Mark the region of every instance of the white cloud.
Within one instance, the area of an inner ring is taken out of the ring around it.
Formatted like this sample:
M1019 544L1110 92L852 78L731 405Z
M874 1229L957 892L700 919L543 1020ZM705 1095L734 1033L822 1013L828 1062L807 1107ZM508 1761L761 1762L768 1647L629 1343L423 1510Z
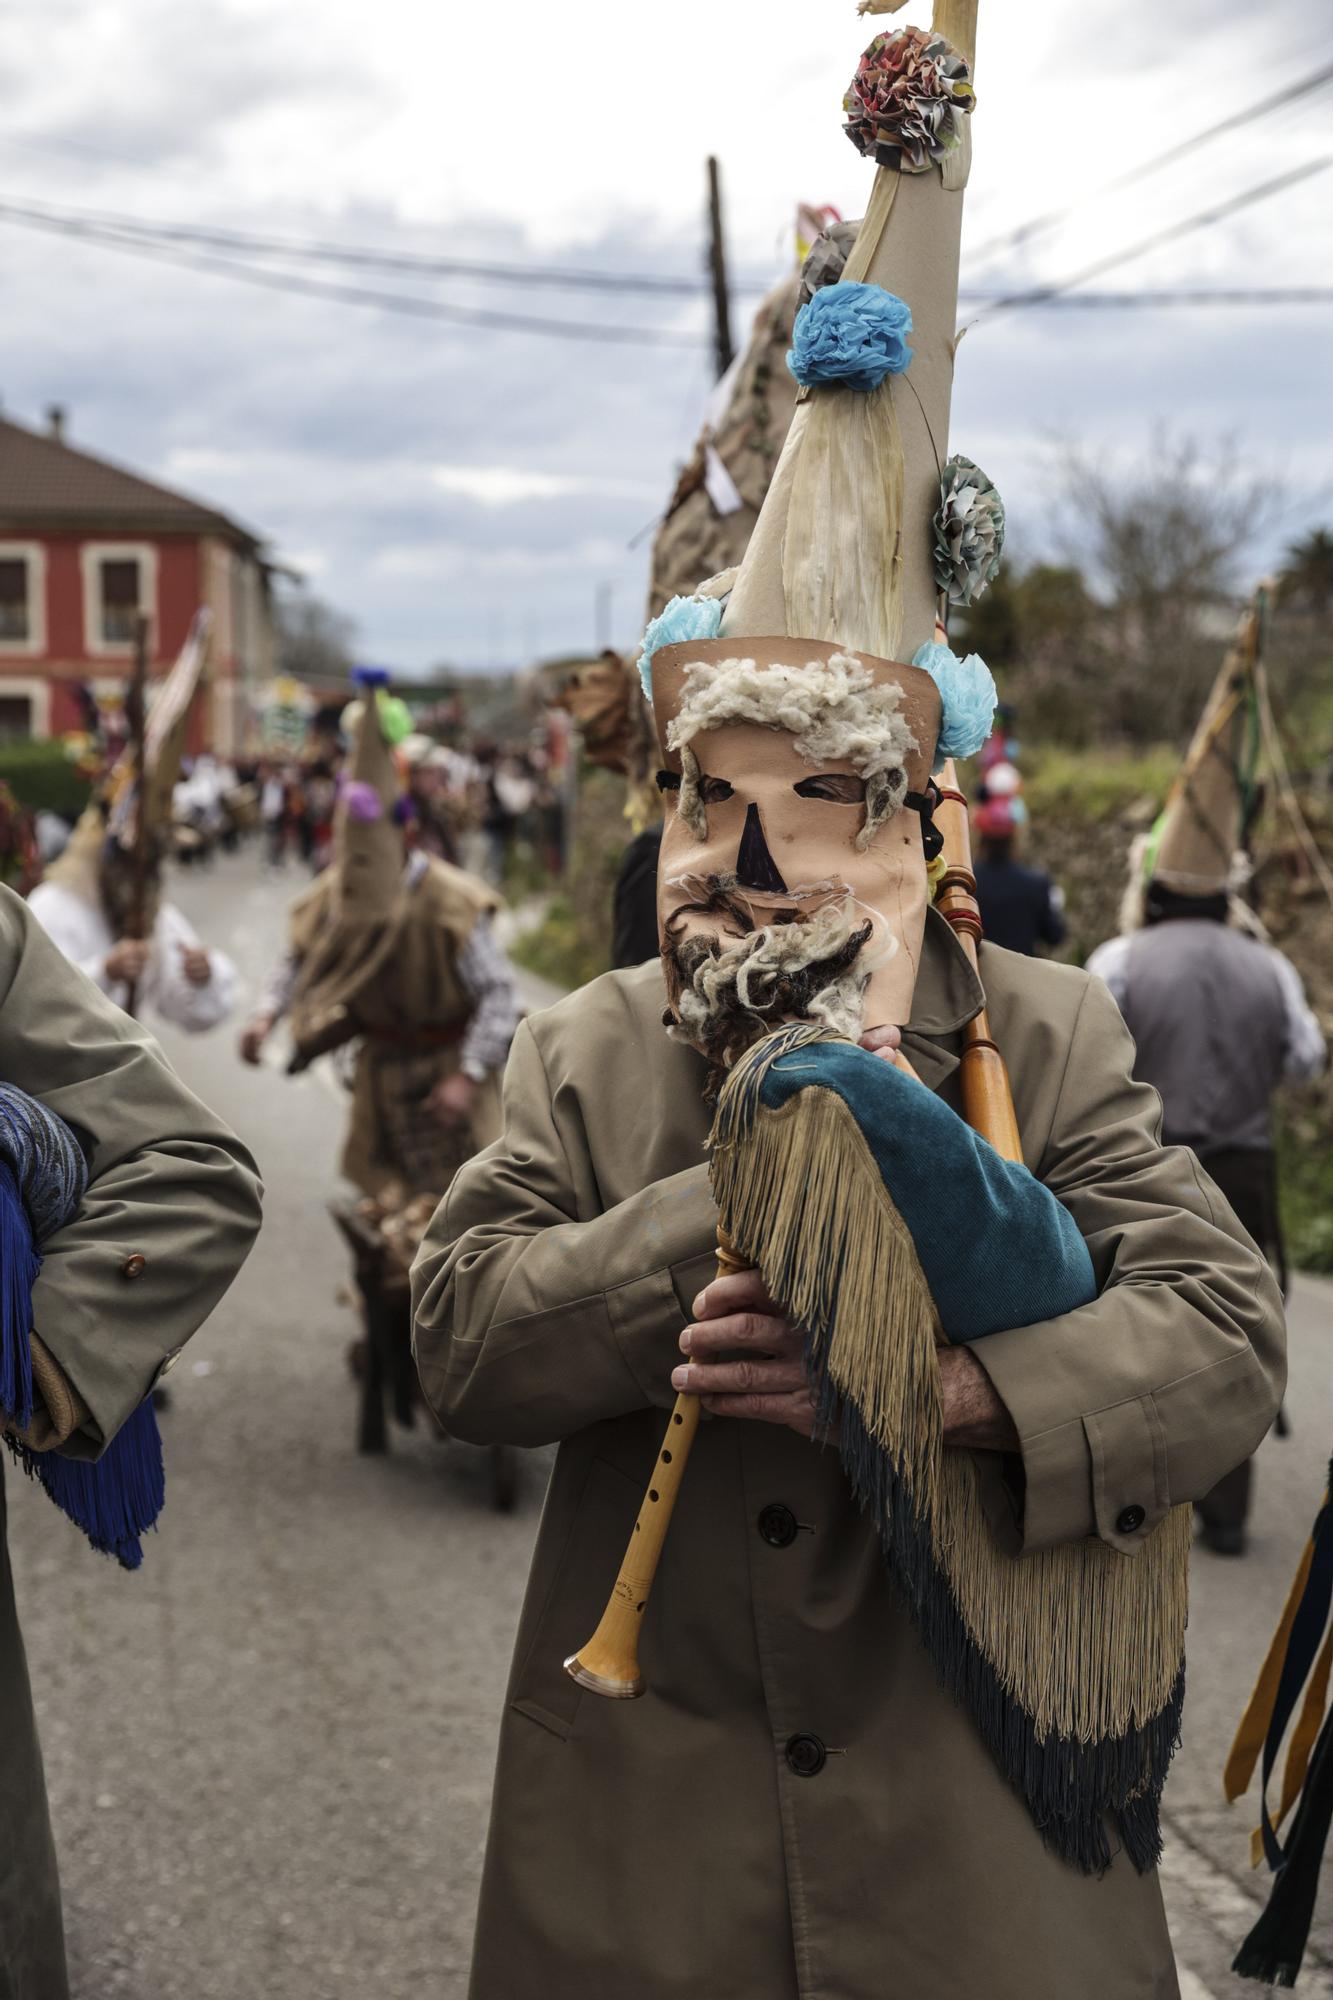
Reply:
M429 478L441 492L474 500L488 508L507 507L522 502L555 500L575 495L600 494L606 498L648 500L656 498L656 489L647 482L604 480L584 475L547 472L532 468L521 469L496 465L452 466L434 466Z
M698 272L705 154L721 154L732 264L743 274L777 275L798 198L860 209L870 176L840 131L840 94L870 27L846 4L766 0L763 9L679 0L666 19L618 0L575 0L523 23L499 8L423 8L417 0L216 0L206 38L180 0L12 0L0 67L7 117L0 158L9 195L186 221L516 263L559 255L600 270ZM411 666L591 640L595 589L613 585L618 638L633 641L643 605L649 525L688 451L709 390L709 352L586 345L430 322L267 292L0 225L5 277L3 403L21 421L54 400L70 406L72 438L212 501L254 526L360 623L366 654ZM1074 216L1021 254L970 268L967 247L1100 187L1101 182L1319 61L1320 0L1273 0L1258 27L1237 0L1181 0L1196 18L1186 65L1145 0L1024 0L1022 34L1009 33L1001 0L984 0L977 80L976 164L965 229L964 280L988 284L1062 275L1318 151L1320 97L1250 126ZM1333 471L1333 419L1318 395L1326 313L1218 312L1017 314L976 325L960 349L951 441L980 458L1024 523L1049 520L1052 502L1043 439L1062 431L1091 445L1149 439L1156 420L1212 438L1229 429L1262 462L1298 466L1302 492L1320 494ZM1303 283L1330 262L1328 184L1318 181L1125 267L1113 285ZM450 282L434 295L463 305L679 327L698 315L688 304Z

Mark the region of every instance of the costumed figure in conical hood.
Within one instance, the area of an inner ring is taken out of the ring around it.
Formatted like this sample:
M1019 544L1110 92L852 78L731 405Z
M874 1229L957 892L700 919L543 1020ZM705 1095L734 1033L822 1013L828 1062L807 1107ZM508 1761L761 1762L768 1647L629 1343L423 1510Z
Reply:
M980 749L995 705L989 673L947 646L947 615L994 571L1003 509L976 465L946 455L961 206L970 155L974 5L940 0L933 25L876 36L847 94L847 129L880 169L842 279L813 293L793 329L797 412L740 572L674 600L649 627L640 661L656 718L666 809L659 882L661 962L609 973L520 1029L506 1078L504 1138L460 1173L413 1271L421 1381L445 1424L500 1441L561 1440L514 1659L476 1938L472 1993L629 1991L646 2000L693 1992L877 2000L886 1992L1139 1996L1175 1986L1155 1864L1160 1791L1180 1718L1189 1498L1247 1452L1273 1416L1281 1336L1276 1294L1244 1232L1213 1216L1184 1157L1163 1150L1110 996L1084 974L981 945L955 759Z
M818 288L798 313L788 364L800 390L784 448L741 567L725 599L713 588L674 603L650 626L641 658L675 802L663 840L659 898L669 989L687 1031L705 1013L733 1012L722 1047L734 1056L734 1027L752 1039L756 1017L787 1018L795 990L839 1030L907 1022L929 895L927 867L940 846L930 824L936 759L974 754L991 726L995 685L980 659L957 660L936 630L947 603L984 587L998 562L1004 517L983 474L968 487L955 460L941 470L951 397L962 202L969 168L975 0L946 10L953 35L909 29L877 37L861 61L846 100L848 134L879 163L870 208L838 281ZM977 549L988 498L991 540ZM772 984L772 1004L754 1006Z
M137 1013L142 1007L194 1033L218 1026L233 1010L236 970L225 952L205 946L181 910L162 895L162 870L170 848L173 794L180 775L191 710L206 677L210 614L199 611L174 666L156 688L143 732L142 781L136 750L128 747L115 762L98 794L81 815L65 848L29 898L31 910L56 943L115 1003Z
M443 1193L460 1163L492 1136L497 1116L496 1084L518 1016L512 976L490 928L500 901L485 885L413 844L411 811L394 753L413 727L406 705L389 693L383 670L358 669L360 696L343 715L351 750L335 808L331 864L292 907L290 943L241 1039L242 1055L255 1062L276 1020L289 1013L295 1071L344 1044L357 1043L351 1117L342 1164L347 1178L369 1195Z
M1133 844L1121 934L1096 947L1087 964L1110 988L1135 1039L1135 1073L1161 1096L1165 1140L1189 1148L1219 1187L1275 1271L1285 1293L1287 1276L1272 1133L1272 1101L1279 1087L1312 1081L1325 1066L1325 1041L1294 964L1271 944L1257 912L1242 895L1250 880L1249 840L1262 797L1263 655L1268 593L1262 586L1244 610L1158 824ZM1252 1463L1247 1458L1198 1501L1202 1538L1218 1554L1242 1554L1252 1494Z

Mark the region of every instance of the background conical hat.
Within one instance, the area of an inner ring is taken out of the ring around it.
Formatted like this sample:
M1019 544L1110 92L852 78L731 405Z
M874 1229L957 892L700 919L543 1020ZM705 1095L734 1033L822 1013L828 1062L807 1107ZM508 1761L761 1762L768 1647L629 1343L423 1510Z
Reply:
M360 714L348 721L356 733L347 779L334 816L332 868L335 874L340 913L352 922L382 921L398 887L404 864L403 835L393 816L401 791L393 756L383 730L375 686L367 686L359 706ZM380 807L375 817L365 817L360 805L367 793L357 788L370 788Z
M1209 896L1228 889L1235 859L1243 844L1246 812L1245 774L1254 736L1254 674L1259 651L1262 616L1260 605L1254 603L1242 616L1237 634L1217 676L1166 807L1151 870L1152 879L1184 895Z

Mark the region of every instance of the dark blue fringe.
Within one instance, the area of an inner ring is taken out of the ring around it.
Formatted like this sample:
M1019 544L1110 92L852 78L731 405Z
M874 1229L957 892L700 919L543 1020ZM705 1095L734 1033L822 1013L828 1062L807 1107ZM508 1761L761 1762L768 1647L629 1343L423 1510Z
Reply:
M35 1251L31 1227L10 1166L0 1158L0 1407L22 1429L31 1422L33 1401L30 1331L32 1292L42 1264Z
M1106 1824L1114 1826L1133 1865L1141 1874L1156 1866L1161 1854L1160 1799L1170 1761L1178 1742L1184 1693L1183 1664L1167 1704L1147 1725L1091 1744L1053 1734L1039 1739L1032 1719L1002 1687L993 1667L973 1643L896 1466L867 1433L855 1404L839 1403L815 1354L806 1356L825 1423L836 1414L841 1424L840 1456L858 1498L876 1525L890 1572L900 1586L913 1622L944 1686L970 1716L1001 1772L1021 1795L1045 1844L1086 1874L1101 1874L1114 1858Z
M95 1550L113 1556L125 1569L138 1569L143 1559L140 1536L155 1526L164 1502L164 1463L155 1410L150 1396L134 1410L97 1461L70 1458L56 1452L33 1452L20 1445L16 1453L26 1472L40 1483L52 1501L84 1532Z
M0 1084L0 1409L20 1429L30 1424L33 1406L31 1342L33 1288L42 1266L34 1238L44 1241L76 1213L86 1184L87 1166L70 1129L42 1105L10 1086ZM127 1569L137 1568L143 1559L139 1536L155 1524L165 1496L161 1442L151 1398L136 1409L97 1461L78 1460L53 1452L36 1452L7 1436L13 1455L99 1551L112 1555Z

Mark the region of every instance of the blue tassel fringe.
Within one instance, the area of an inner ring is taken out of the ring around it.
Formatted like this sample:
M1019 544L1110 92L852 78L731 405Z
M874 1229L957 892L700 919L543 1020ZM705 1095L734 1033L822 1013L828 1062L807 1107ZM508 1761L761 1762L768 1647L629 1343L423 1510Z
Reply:
M72 1133L60 1119L20 1091L0 1083L0 1409L20 1430L30 1423L33 1410L31 1335L33 1289L43 1263L33 1238L50 1236L76 1213L86 1184L86 1165ZM97 1461L78 1460L53 1452L36 1452L9 1436L6 1441L26 1472L42 1486L51 1500L84 1532L92 1546L132 1570L142 1563L141 1535L155 1525L164 1501L164 1467L155 1410L149 1397L135 1410Z

